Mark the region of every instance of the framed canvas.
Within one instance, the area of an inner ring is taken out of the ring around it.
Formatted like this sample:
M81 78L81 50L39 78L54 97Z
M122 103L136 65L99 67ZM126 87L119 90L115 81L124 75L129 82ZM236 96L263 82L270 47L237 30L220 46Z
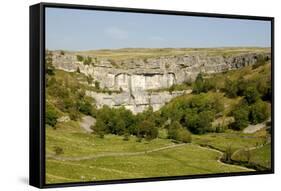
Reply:
M124 8L44 3L30 6L30 184L40 188L167 180L245 175L269 174L274 172L274 18L270 17L200 13L176 11Z

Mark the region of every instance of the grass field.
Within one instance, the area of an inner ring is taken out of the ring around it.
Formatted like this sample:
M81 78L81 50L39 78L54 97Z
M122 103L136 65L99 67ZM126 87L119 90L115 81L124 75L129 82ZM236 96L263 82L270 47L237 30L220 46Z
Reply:
M57 146L63 149L63 153L58 156L67 160L60 160L48 157L46 164L46 183L53 183L83 181L92 181L116 179L131 178L138 178L183 175L201 174L248 171L247 169L232 165L225 164L218 161L222 153L202 148L197 145L202 144L208 144L223 151L231 142L233 149L239 149L251 145L255 145L264 139L258 136L254 138L243 138L243 134L235 133L210 134L193 136L193 144L186 144L153 152L149 151L159 148L176 145L171 140L158 138L149 142L147 141L137 142L135 137L131 136L129 141L124 141L122 136L112 135L107 135L102 139L92 134L84 133L80 128L77 122L69 121L71 122L59 124L57 129L47 128L46 137L46 147L47 156L54 156L54 147ZM97 158L85 160L83 159L79 160L79 157L83 157L91 155ZM102 156L107 153L116 153L116 156ZM139 152L140 153L132 156L126 154ZM263 149L255 151L253 152L263 152ZM269 160L257 158L257 161L262 160ZM265 153L264 158L268 157Z

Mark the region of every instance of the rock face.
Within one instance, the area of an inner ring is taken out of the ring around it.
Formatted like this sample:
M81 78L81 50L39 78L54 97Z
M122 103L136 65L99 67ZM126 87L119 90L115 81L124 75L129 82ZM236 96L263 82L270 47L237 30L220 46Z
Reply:
M156 111L160 109L165 103L169 102L172 98L185 94L191 93L191 90L187 90L185 91L177 91L170 93L166 91L162 92L157 92L151 93L144 91L134 92L135 94L133 95L128 92L119 93L119 94L115 93L111 94L92 92L94 91L86 91L86 95L94 98L96 102L97 107L100 108L104 105L107 105L111 107L119 107L123 106L127 109L131 110L134 114L141 112L142 112L150 106L152 107L154 111Z
M173 94L165 92L149 94L147 90L163 88L167 88L173 85L189 81L193 81L200 72L207 73L217 73L236 69L257 63L258 59L270 60L270 52L258 51L249 51L241 53L231 54L209 54L202 52L188 53L181 55L170 55L140 59L142 58L130 59L125 59L116 61L104 58L95 59L91 64L87 65L77 60L77 54L73 52L67 52L62 55L59 51L53 51L52 54L53 65L57 68L69 72L75 72L79 69L81 73L92 77L96 81L100 81L100 87L117 91L122 90L122 94L114 94L110 95L93 92L87 92L87 94L95 98L98 106L107 105L114 107L124 106L135 113L141 112L150 105L156 110L160 108L165 102L185 92L177 92Z

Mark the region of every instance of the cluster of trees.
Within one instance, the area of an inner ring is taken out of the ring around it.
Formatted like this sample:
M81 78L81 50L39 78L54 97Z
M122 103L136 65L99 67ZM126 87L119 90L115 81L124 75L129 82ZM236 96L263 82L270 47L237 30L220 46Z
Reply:
M265 101L269 101L271 102L272 93L271 88L271 79L267 78L263 78L252 80L248 80L241 78L243 79L235 80L226 79L224 88L223 89L223 90L228 98L234 98L238 96L244 96L247 100L247 102L252 103L256 102L259 98L260 98Z
M101 137L108 133L119 135L125 135L127 140L128 135L135 135L140 139L145 138L143 139L150 140L158 137L158 128L159 123L158 118L156 112L153 112L151 108L143 112L136 115L133 115L131 111L124 108L125 107L117 108L110 108L107 106L103 106L103 108L99 109L96 114L96 124L92 128L96 134L97 134Z
M235 121L232 125L233 128L237 130L241 130L248 126L250 124L255 124L260 123L268 119L270 113L268 104L260 99L253 103L249 104L250 103L245 100L247 99L243 99L239 105L232 111L232 114L235 120Z
M130 135L135 135L138 139L139 142L143 139L147 140L151 140L157 138L159 133L159 127L163 126L165 122L166 118L161 116L161 112L153 112L151 107L145 111L134 116L131 111L124 108L125 107L115 108L109 108L108 106L104 106L96 112L96 124L92 128L95 134L96 134L103 138L105 134L113 134L120 135L124 136L124 140L128 140ZM177 121L174 121L169 124L164 126L168 133L167 138L172 139L178 142L182 142L187 143L191 142L191 133L185 128Z
M168 119L174 122L178 122L182 127L190 131L195 134L203 134L212 130L211 126L211 122L215 119L215 115L218 114L224 110L224 107L221 98L217 96L211 96L207 94L203 93L201 94L195 95L191 97L180 97L175 99L170 103L161 109L161 115L164 121Z
M234 129L238 129L239 130L243 129L248 126L249 123L254 124L260 123L264 121L269 117L270 113L267 101L271 102L271 85L267 82L265 80L265 83L261 83L261 81L257 81L256 83L251 82L246 82L240 81L240 84L237 84L237 92L235 95L243 96L243 98L236 108L235 107L233 111L232 112L233 117L234 115L235 121L232 125Z

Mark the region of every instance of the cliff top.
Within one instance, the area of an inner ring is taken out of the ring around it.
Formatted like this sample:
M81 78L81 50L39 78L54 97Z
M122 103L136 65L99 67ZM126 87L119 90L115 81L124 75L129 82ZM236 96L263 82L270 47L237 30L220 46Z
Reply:
M192 55L197 54L209 56L217 56L221 55L226 56L253 52L260 53L264 52L265 53L269 53L271 48L248 47L238 47L236 48L134 48L112 49L91 50L87 51L62 51L69 54L81 55L84 56L89 56L104 59L104 58L109 59L116 61L128 60L135 59L142 59L166 56L178 56L191 54ZM63 50L56 50L55 52L60 52Z

